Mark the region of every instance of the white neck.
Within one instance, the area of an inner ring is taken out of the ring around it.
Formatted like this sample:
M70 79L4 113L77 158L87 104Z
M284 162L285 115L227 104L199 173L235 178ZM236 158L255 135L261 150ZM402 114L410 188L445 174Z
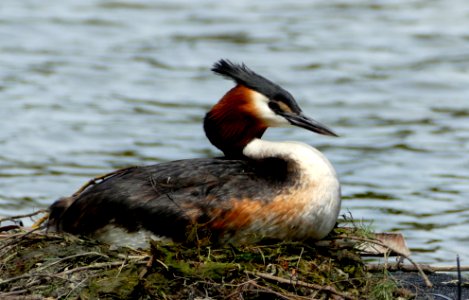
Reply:
M337 177L336 173L330 162L327 159L320 151L304 143L291 141L281 142L275 142L258 139L253 139L243 150L243 154L247 157L254 159L261 159L271 157L278 157L288 160L292 160L301 168L302 174L314 180L326 176L330 176Z

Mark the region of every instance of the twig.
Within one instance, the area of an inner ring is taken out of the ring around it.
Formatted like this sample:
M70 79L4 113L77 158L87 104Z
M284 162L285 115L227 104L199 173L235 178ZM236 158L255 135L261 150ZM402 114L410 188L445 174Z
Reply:
M86 270L89 269L98 269L108 267L118 266L122 266L126 261L125 260L123 261L113 262L97 263L90 265L79 267L61 272L56 275L66 275L80 271ZM145 264L148 262L133 262L136 264Z
M267 293L272 294L280 298L288 300L299 299L310 299L312 298L295 295L294 295L285 291L282 291L282 293L280 293L269 288L265 286L260 285L254 281L250 281L248 284L258 288L260 290L251 290L251 291Z
M57 274L58 275L66 275L80 271L86 270L89 269L97 269L107 267L116 266L120 266L126 261L119 261L117 262L113 262L97 263L90 265L79 267L63 271Z
M248 279L250 280L237 284L224 283L224 285L232 287L236 287L235 291L229 294L224 298L228 299L232 299L234 295L238 294L238 293L242 292L246 285L248 285L252 283L252 282L256 282L257 279ZM213 283L208 282L208 283L213 285Z
M322 286L317 284L311 283L306 282L298 280L297 282L296 280L294 285L296 285L319 291L325 291L330 293L341 297L348 300L353 300L356 299L344 293L338 291L332 287L330 286ZM290 279L287 279L269 274L260 272L245 271L246 273L266 279L275 281L281 283L288 284L292 284Z
M27 292L29 291L25 289L20 289L22 290L18 290L2 293L0 293L0 298L3 299L5 299L2 297L12 296L26 293Z
M5 232L10 231L14 229L19 229L22 227L19 225L8 225L0 227L0 232Z
M122 271L122 270L127 262L127 258L128 260L127 256L124 261L122 263L118 270L117 274L116 274L115 278L118 278Z
M410 257L403 253L402 253L396 249L394 249L388 245L376 240L351 236L346 237L342 236L339 237L344 238L346 238L359 241L371 243L375 244L388 249L396 253L400 256L405 258L411 263L415 266L418 271L423 279L427 287L431 288L433 285L428 278L419 265L413 261Z
M143 279L145 275L146 275L148 271L152 266L155 260L155 259L154 255L151 255L148 260L145 266L141 272L139 274L139 279ZM166 269L168 269L166 265L164 264L162 265L166 266ZM161 262L160 260L159 262Z
M169 269L169 268L165 263L158 259L155 260L155 261L162 265L166 270L167 272Z
M15 243L19 240L21 240L33 233L39 230L41 228L36 228L21 234L12 236L13 240L4 244L1 248L0 246L0 250L2 250L7 247L10 246ZM6 238L9 239L10 237Z
M90 278L86 278L86 277L74 287L66 294L64 298L67 299L68 299L68 297L84 283Z
M300 255L297 262L296 266L297 270L299 268L299 264L301 260L304 250L304 247L302 247L301 250Z
M267 264L266 263L266 260L263 252L261 248L259 247L256 248L260 254L263 261L263 265Z
M40 228L42 224L48 220L50 215L48 211L47 211L44 216L43 216L36 221L34 223L31 227L34 229L39 228Z
M97 184L99 180L104 180L111 177L116 175L121 174L133 168L135 168L133 165L132 167L128 167L120 169L117 170L110 173L104 174L105 175L98 176L90 180L78 189L72 196L73 197L75 197L79 195L90 186Z
M34 274L25 274L13 277L0 281L0 285L3 285L10 282L26 278L42 277L51 278L58 278L63 280L70 281L69 279L63 277L57 276L61 273L57 274L38 274L32 273Z
M95 252L87 252L85 253L77 254L65 257L41 267L36 269L35 271L37 272L38 271L43 270L54 265L62 262L66 260L78 257L85 256L91 256L89 255L100 256L106 258L110 258L106 255L101 253Z
M150 257L151 256L147 254L141 255L131 255L118 253L117 256L120 258L132 260L142 260L146 259ZM139 251L132 248L128 248L131 250L136 252Z
M43 213L47 213L49 211L44 209L43 209L32 213L28 214L13 216L7 217L0 219L0 223L6 221L10 221L14 220L19 219L30 217L32 217L39 214Z
M43 277L51 277L58 278L64 280L70 280L62 276L67 275L73 273L89 269L97 269L107 267L117 266L121 266L127 262L125 261L113 262L97 263L90 265L79 267L61 272L56 274L39 274L35 272L33 273L25 274L10 278L0 281L0 286L10 282L26 278ZM133 262L136 264L146 264L146 262ZM79 254L75 256L80 256ZM58 263L55 262L51 264ZM49 265L45 267L49 267ZM66 257L69 258L71 257Z

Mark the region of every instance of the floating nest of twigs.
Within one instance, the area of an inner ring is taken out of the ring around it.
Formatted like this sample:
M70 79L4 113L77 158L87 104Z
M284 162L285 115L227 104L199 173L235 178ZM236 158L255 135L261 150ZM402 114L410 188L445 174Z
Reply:
M192 247L152 241L150 249L140 250L123 247L115 249L111 246L65 234L53 234L18 226L0 227L0 267L0 299L15 299L380 299L413 298L416 291L403 288L384 268L372 274L362 258L363 247L357 247L357 243L342 243L344 235L343 229L336 229L328 239L332 242L326 247L319 247L313 242L298 242L265 243L240 247L228 246L215 248L209 245L200 245ZM350 240L370 240L369 232L364 235L363 229L347 230Z

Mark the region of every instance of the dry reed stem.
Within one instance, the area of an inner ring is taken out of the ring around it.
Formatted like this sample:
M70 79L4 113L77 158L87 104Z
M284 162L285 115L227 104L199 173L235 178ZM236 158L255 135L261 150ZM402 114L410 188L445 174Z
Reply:
M365 242L372 243L388 249L396 253L400 256L403 257L408 260L411 264L415 266L424 281L426 286L430 288L434 286L423 271L421 267L416 263L408 256L403 253L402 253L396 249L394 249L388 245L386 245L380 241L366 238L363 238L351 236L339 236L339 238L344 238Z

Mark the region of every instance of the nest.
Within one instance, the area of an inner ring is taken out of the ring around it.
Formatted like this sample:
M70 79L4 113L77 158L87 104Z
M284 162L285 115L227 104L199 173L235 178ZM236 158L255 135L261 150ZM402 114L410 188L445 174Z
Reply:
M280 242L264 241L258 244L239 247L229 246L216 247L202 242L191 247L178 244L152 241L150 248L145 250L123 247L117 248L91 240L65 234L48 233L40 229L25 228L19 225L0 226L0 299L22 299L380 299L413 298L416 292L405 288L385 268L374 270L362 258L364 244L374 241L372 233L361 228L348 229L336 228L326 240L320 242ZM376 241L377 246L384 247L383 242Z

